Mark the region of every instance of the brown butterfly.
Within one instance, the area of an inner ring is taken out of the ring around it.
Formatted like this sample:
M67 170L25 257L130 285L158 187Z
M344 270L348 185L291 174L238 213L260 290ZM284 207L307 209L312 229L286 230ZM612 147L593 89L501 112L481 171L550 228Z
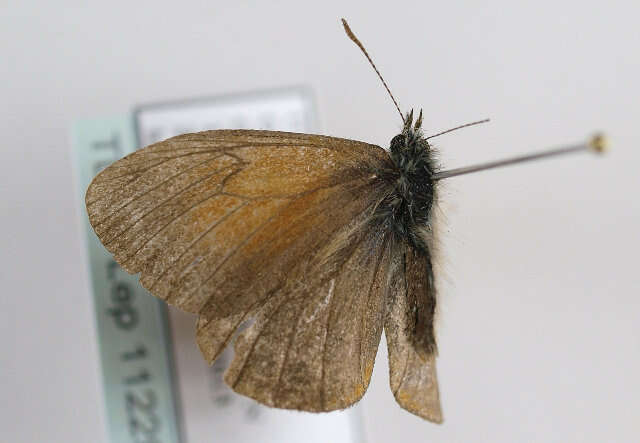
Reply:
M532 158L586 149L602 150L602 140L525 157L451 171L439 171L428 138L421 133L422 111L414 125L412 112L405 117L403 131L391 140L389 152L372 144L326 136L251 130L220 130L181 135L146 147L116 162L97 175L85 193L89 220L100 240L127 272L141 274L140 281L152 294L185 311L198 314L197 343L209 363L218 357L242 324L253 321L235 340L235 356L224 379L237 392L269 406L315 412L343 409L357 402L368 388L383 327L388 343L391 388L398 403L407 410L435 423L442 420L435 364L437 349L433 323L437 305L433 258L436 228L432 209L437 200L438 179ZM371 59L343 19L346 33Z

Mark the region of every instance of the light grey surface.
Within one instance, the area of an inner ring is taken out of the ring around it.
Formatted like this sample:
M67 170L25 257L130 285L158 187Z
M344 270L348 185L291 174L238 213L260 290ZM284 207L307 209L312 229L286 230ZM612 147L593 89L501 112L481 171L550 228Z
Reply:
M119 113L136 103L246 91L303 83L315 89L323 133L386 145L400 127L398 115L361 54L342 32L338 17L345 16L377 62L402 107L425 106L425 126L432 132L488 116L493 122L436 139L447 168L576 141L599 128L610 133L613 151L603 159L580 156L451 179L441 195L446 201L439 370L445 417L442 427L426 423L396 407L388 388L385 350L381 350L363 410L369 442L405 441L445 442L492 441L635 441L640 431L640 296L637 268L640 216L638 193L640 86L638 3L633 1L439 2L402 3L284 2L111 2L89 7L80 2L27 2L5 4L0 19L0 81L2 152L0 167L0 346L0 436L3 441L88 442L103 434L97 353L71 169L69 127L79 117Z

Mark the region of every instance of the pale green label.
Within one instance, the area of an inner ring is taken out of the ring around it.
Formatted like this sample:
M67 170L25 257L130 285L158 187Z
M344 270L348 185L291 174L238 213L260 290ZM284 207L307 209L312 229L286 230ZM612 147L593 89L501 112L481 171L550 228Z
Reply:
M97 330L101 359L107 427L110 443L170 443L180 441L176 402L173 387L171 344L168 335L166 306L159 300L151 296L138 284L138 275L129 275L116 264L111 255L100 243L88 222L84 200L86 189L93 178L101 169L134 150L136 146L132 115L128 114L117 117L82 121L75 125L73 132L73 148L79 203L86 233L89 271L92 285Z

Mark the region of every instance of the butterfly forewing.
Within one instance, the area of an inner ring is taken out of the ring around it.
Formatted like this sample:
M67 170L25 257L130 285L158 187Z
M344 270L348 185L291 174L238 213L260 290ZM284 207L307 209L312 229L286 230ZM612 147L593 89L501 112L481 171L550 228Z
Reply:
M141 283L155 295L192 312L198 312L208 289L216 288L218 279L210 278L210 270L230 261L228 255L253 238L259 237L268 222L285 208L308 197L309 193L367 176L375 168L388 161L382 149L368 144L327 137L264 131L208 131L179 136L140 150L111 165L94 179L86 194L86 203L90 222L102 242L128 272L141 272ZM195 291L199 301L187 301Z

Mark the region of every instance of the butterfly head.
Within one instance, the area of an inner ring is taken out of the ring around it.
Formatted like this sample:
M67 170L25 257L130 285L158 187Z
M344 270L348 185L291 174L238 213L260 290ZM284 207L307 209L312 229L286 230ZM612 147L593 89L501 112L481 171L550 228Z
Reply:
M421 129L422 123L422 109L414 126L413 121L413 110L406 115L402 132L392 139L390 145L391 157L396 167L400 170L407 174L425 173L429 174L433 173L431 154L431 148L428 142L424 137Z

